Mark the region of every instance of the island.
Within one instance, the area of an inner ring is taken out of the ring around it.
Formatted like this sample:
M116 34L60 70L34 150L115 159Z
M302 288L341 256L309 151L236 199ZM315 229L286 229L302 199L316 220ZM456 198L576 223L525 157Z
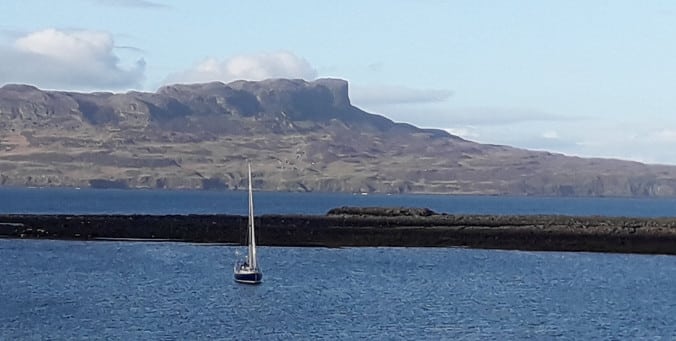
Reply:
M463 215L439 214L426 208L340 207L331 210L324 215L262 215L255 218L258 244L264 246L325 247L448 247L540 251L572 251L659 254L676 254L676 217L654 218L546 215ZM75 240L130 240L236 244L245 244L247 216L234 215L82 215L8 214L0 215L0 238L41 238Z

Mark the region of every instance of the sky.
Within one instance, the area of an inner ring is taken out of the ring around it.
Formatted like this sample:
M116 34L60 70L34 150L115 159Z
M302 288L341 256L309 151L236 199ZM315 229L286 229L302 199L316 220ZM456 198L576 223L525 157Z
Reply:
M282 78L340 78L349 81L351 102L366 111L421 127L442 129L469 140L586 157L615 158L676 166L676 1L597 0L537 1L442 0L240 1L216 0L23 0L0 2L0 84L22 83L53 90L100 91L154 91L166 84Z

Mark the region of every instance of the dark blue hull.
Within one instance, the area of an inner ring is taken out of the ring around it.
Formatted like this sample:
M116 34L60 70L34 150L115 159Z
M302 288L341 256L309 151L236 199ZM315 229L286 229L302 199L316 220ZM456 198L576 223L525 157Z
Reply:
M242 283L251 284L257 284L261 283L262 279L262 273L260 272L254 272L250 273L235 273L235 281Z

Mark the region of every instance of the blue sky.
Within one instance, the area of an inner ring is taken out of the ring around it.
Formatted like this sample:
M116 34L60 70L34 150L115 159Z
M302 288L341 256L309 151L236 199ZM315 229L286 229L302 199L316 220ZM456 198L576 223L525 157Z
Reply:
M442 129L474 141L589 157L607 157L676 165L676 1L450 1L434 0L344 1L330 2L308 1L59 0L24 0L0 2L0 83L26 83L49 89L88 91L107 90L121 92L132 90L153 91L167 83L283 77L311 79L331 76L348 80L353 104L393 120Z

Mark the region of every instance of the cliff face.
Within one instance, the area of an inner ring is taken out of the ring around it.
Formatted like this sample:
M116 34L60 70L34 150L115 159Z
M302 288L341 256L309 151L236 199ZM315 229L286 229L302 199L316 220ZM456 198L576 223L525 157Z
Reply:
M505 146L483 145L464 140L440 130L421 129L362 111L350 104L347 82L335 78L312 81L274 79L259 82L239 81L227 84L215 83L165 86L154 93L131 92L123 94L44 91L25 85L6 85L0 89L0 186L46 186L144 188L237 189L245 184L244 171L247 158L254 164L256 188L263 190L369 192L397 193L410 192L477 194L608 196L676 196L676 167L647 165L625 161L568 157L551 153L526 151Z

